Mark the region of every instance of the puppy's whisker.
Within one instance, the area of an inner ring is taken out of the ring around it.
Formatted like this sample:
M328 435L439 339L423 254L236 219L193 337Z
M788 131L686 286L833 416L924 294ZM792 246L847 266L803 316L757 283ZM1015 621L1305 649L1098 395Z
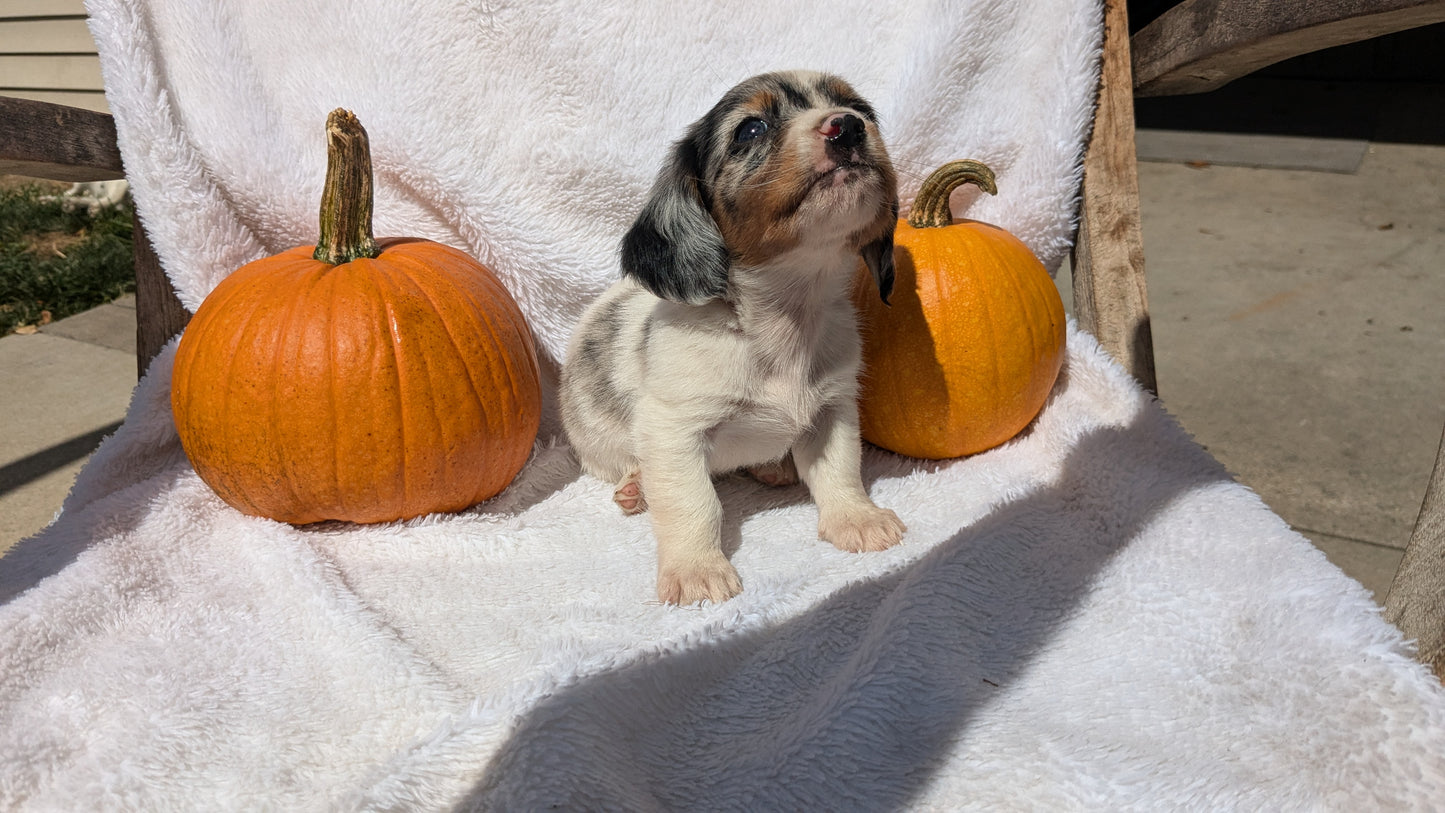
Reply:
M891 156L891 161L895 167L903 166L912 167L925 167L926 163L920 159L912 159L904 157L895 156Z
M900 176L913 180L921 181L931 174L931 170L911 167L901 167L895 164L895 172Z
M779 171L770 176L751 179L735 188L739 191L756 191L783 182L789 182L795 186L802 186L795 173L784 171Z
M901 176L911 179L922 180L932 173L938 167L930 167L922 162L903 162L895 160L893 163L894 170Z

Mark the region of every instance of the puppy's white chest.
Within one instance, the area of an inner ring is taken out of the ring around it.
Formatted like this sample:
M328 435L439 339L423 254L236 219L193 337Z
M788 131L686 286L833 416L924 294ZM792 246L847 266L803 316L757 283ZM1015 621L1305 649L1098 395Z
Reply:
M810 429L837 389L828 382L811 381L808 369L754 374L744 397L735 401L729 415L712 430L710 464L712 470L721 472L780 459Z
M755 380L757 385L749 395L749 400L761 416L775 416L777 420L785 422L797 432L806 427L825 401L825 387L812 380L809 368L799 364L797 368L760 375Z

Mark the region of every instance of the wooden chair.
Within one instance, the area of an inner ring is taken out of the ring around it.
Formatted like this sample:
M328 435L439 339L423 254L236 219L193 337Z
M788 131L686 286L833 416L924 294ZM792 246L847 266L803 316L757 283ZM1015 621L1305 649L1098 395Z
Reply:
M1445 20L1445 0L1185 0L1130 37L1125 0L1107 0L1103 64L1094 128L1086 153L1079 230L1072 263L1075 312L1079 324L1152 392L1156 385L1143 257L1134 138L1133 96L1206 92L1265 66L1296 55ZM113 121L104 114L30 101L0 97L0 172L67 181L105 180L125 177ZM1386 600L1386 617L1419 644L1418 657L1445 680L1445 440L1444 436L1419 518ZM168 281L137 217L135 230L137 338L138 367L142 373L165 342L181 331L189 317Z
M11 174L70 182L82 182L121 179L125 177L113 119L109 114L24 99L0 97L0 174ZM148 239L138 212L134 219L133 245L136 280L137 342L138 371L142 376L161 347L183 329L191 314L180 303Z

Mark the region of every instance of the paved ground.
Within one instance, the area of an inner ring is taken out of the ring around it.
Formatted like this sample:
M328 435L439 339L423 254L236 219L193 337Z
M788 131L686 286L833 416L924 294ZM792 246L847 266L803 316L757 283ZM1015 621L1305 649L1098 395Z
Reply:
M0 551L46 526L58 510L84 460L104 436L114 431L124 414L136 379L135 342L135 311L131 296L122 300L52 324L31 335L11 335L0 339L0 416L4 416L0 440Z
M1373 143L1361 145L1358 166L1349 172L1144 162L1140 166L1144 242L1161 401L1202 444L1341 567L1383 598L1419 509L1445 419L1445 147ZM1279 140L1272 155L1258 153L1258 139L1244 138L1239 153L1249 162L1297 164L1320 146L1307 140ZM1211 136L1203 140L1212 150L1229 137Z
M1140 164L1144 231L1161 400L1183 425L1239 478L1381 600L1419 507L1445 417L1445 146L1207 135L1194 137L1143 132L1140 153L1158 160ZM43 527L55 515L84 456L123 415L135 378L133 306L120 302L49 326L38 334L0 338L0 416L0 550Z

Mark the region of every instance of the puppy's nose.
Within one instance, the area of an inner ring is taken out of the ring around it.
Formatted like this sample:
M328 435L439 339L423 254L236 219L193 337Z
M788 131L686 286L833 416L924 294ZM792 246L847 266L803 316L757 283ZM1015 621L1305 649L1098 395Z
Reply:
M865 128L863 120L850 112L830 117L820 129L821 134L831 143L842 148L851 148L862 144L865 138Z

